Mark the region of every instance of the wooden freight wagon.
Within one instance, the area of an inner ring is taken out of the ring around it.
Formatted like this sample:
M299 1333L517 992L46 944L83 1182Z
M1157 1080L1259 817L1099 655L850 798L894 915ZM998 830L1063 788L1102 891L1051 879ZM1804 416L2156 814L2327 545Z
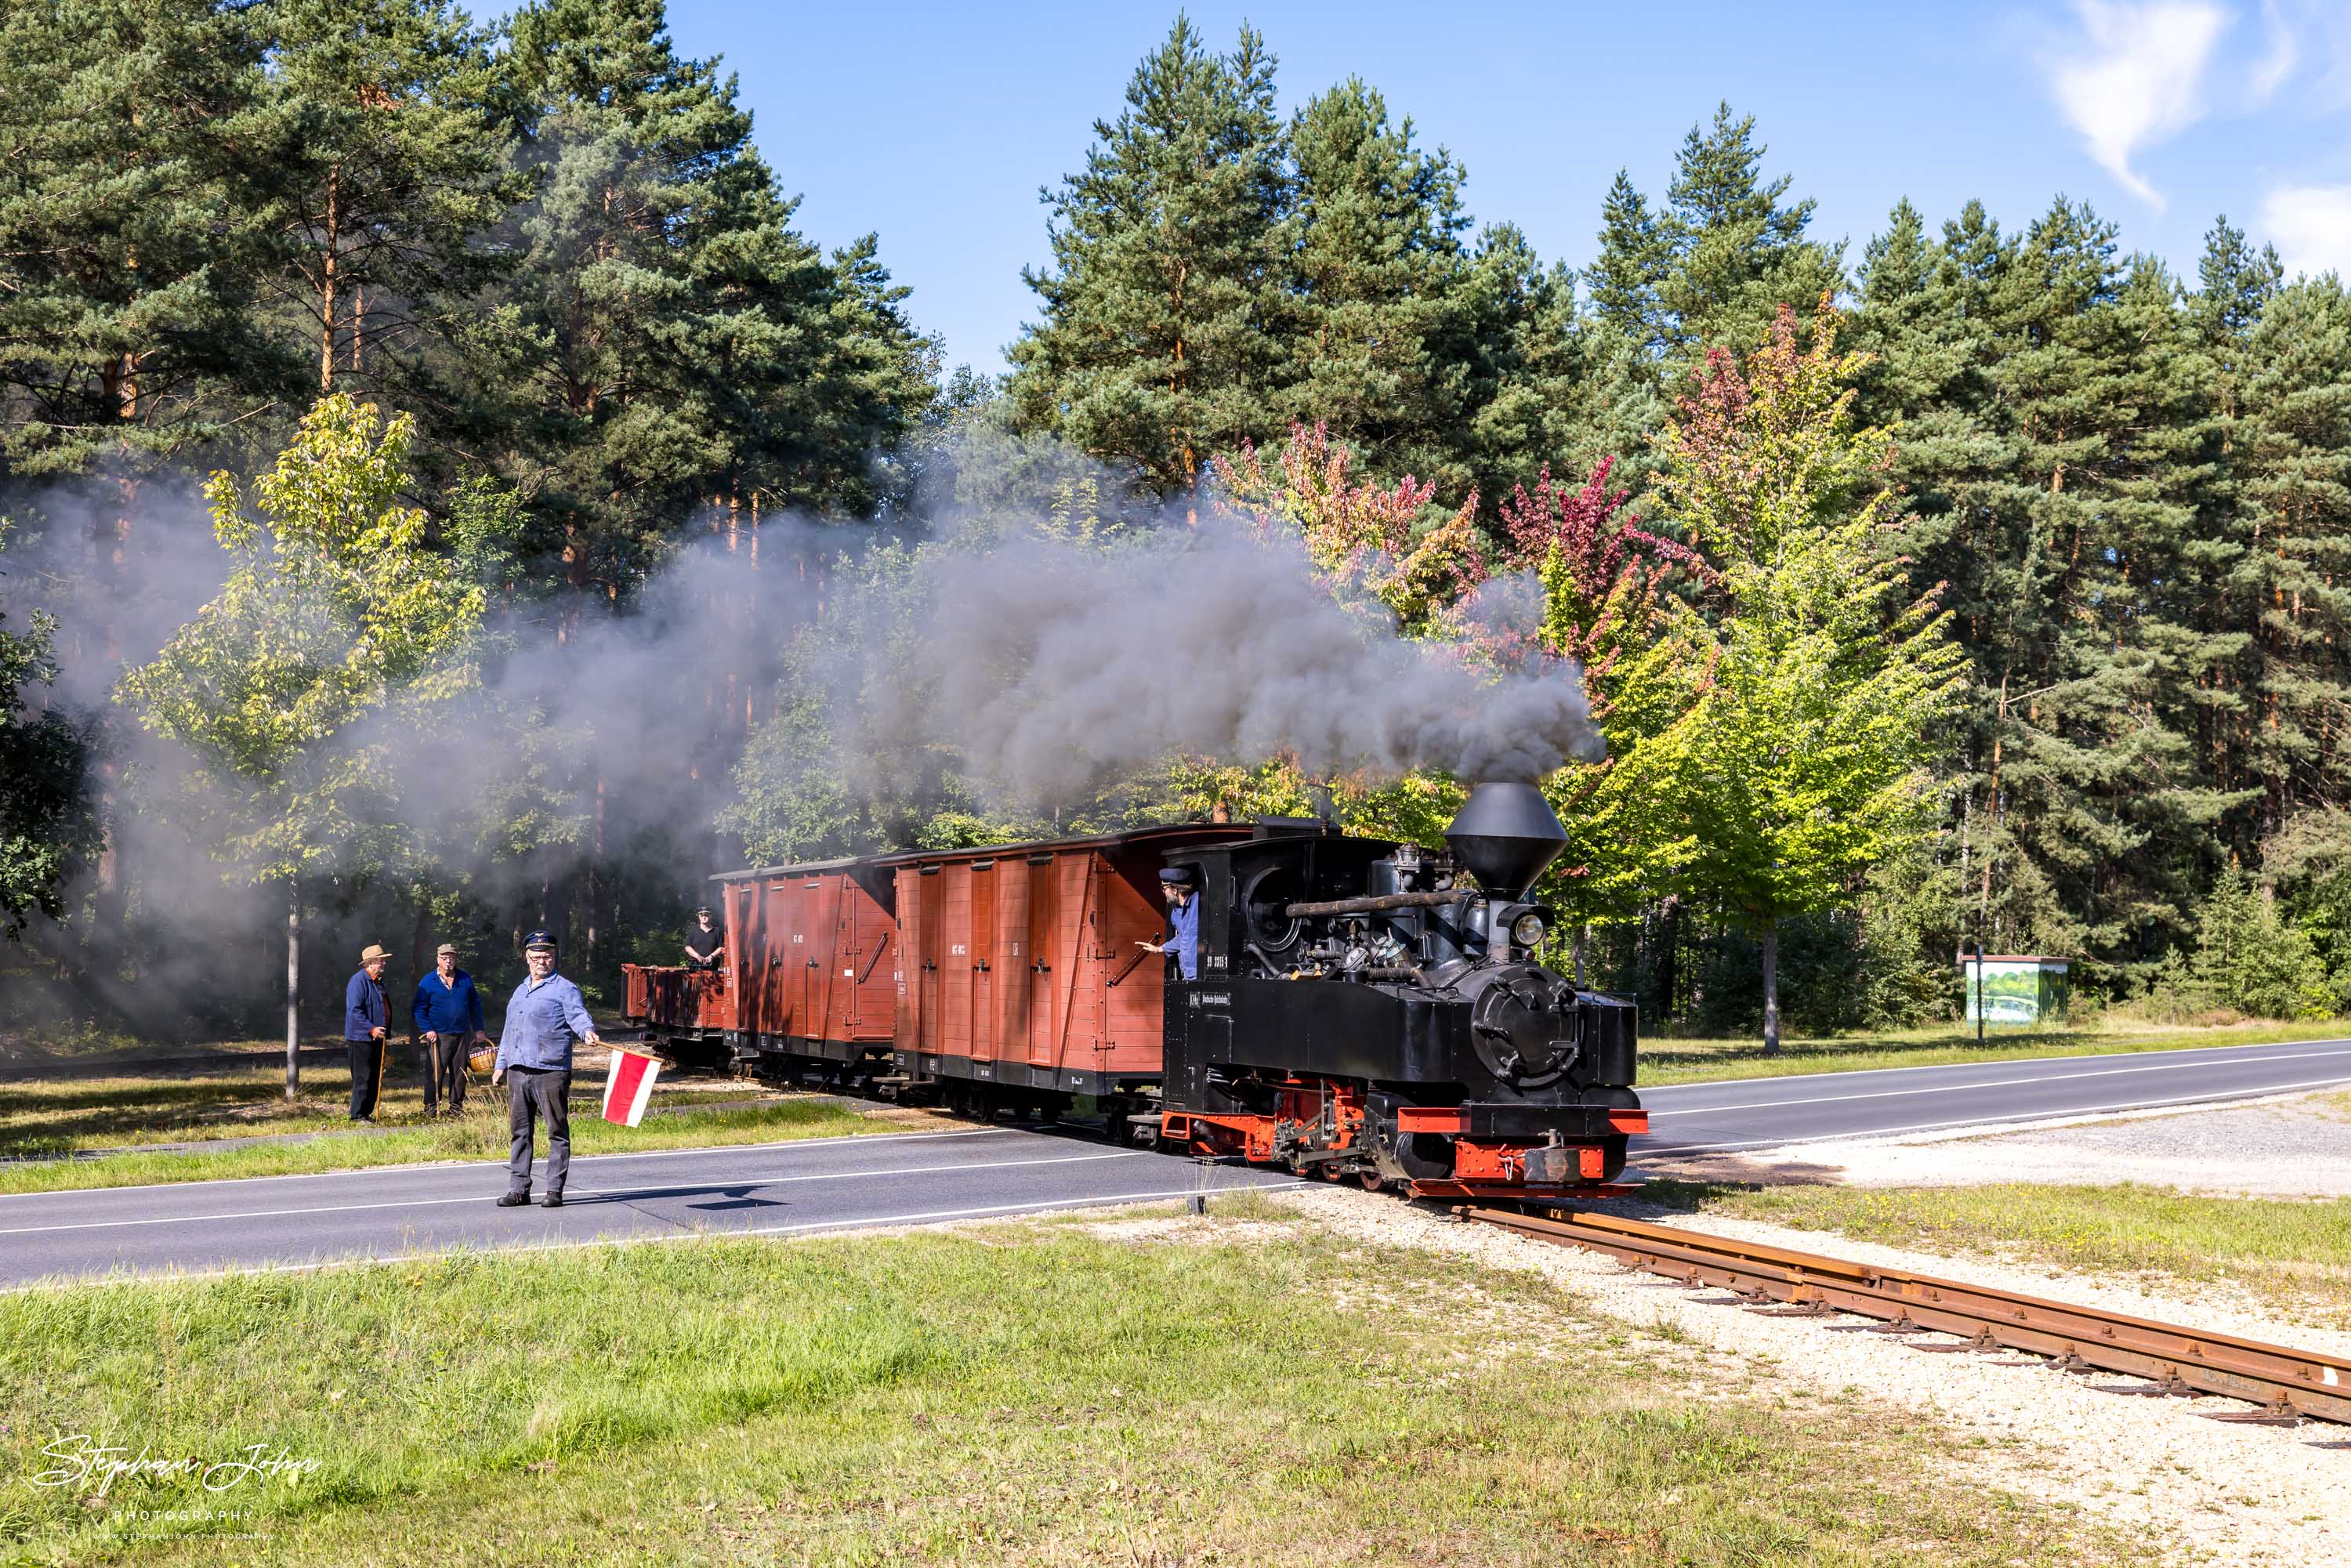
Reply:
M1165 929L1158 872L1176 851L1250 835L1247 827L1186 825L1051 843L902 854L870 862L893 876L901 954L895 977L894 1056L899 1072L910 1086L935 1081L950 1105L969 1114L988 1114L1000 1106L1060 1111L1078 1093L1119 1103L1160 1081L1165 959L1139 946Z
M804 1058L847 1067L885 1062L893 1040L899 946L892 879L869 861L842 860L728 873L718 878L725 915L727 967L737 977L737 1006L726 1040L739 1061Z

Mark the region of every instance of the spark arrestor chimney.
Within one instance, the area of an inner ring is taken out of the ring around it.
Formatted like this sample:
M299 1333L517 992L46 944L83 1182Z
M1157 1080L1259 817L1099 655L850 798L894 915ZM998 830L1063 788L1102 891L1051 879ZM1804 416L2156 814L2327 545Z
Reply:
M1517 902L1565 847L1566 832L1539 789L1529 783L1487 783L1477 786L1446 831L1446 838L1458 862L1471 872L1489 898L1502 903Z

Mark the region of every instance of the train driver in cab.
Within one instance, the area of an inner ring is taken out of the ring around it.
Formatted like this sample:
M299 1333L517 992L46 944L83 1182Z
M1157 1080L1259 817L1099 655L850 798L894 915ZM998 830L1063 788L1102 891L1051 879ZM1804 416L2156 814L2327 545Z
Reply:
M1199 912L1193 885L1193 873L1185 867L1167 867L1159 873L1162 888L1168 901L1168 930L1157 943L1144 941L1137 944L1148 951L1175 955L1180 977L1186 981L1197 978L1197 942Z
M723 932L714 924L713 912L707 905L695 910L695 925L688 928L684 947L686 967L691 970L705 971L716 968L723 948Z

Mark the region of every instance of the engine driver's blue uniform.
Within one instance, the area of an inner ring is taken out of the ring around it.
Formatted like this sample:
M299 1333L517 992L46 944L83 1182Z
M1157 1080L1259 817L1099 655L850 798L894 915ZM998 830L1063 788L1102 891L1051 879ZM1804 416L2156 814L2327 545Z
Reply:
M1186 980L1197 979L1197 942L1200 902L1195 897L1179 904L1171 901L1168 911L1169 931L1165 942L1165 950L1176 958L1181 977Z

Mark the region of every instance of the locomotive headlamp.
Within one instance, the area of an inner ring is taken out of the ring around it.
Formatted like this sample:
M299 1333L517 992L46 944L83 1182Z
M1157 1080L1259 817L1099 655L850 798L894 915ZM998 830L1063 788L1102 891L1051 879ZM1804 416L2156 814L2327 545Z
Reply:
M1520 947L1532 948L1540 945L1545 934L1545 927L1539 915L1530 912L1518 917L1510 928L1511 940Z

